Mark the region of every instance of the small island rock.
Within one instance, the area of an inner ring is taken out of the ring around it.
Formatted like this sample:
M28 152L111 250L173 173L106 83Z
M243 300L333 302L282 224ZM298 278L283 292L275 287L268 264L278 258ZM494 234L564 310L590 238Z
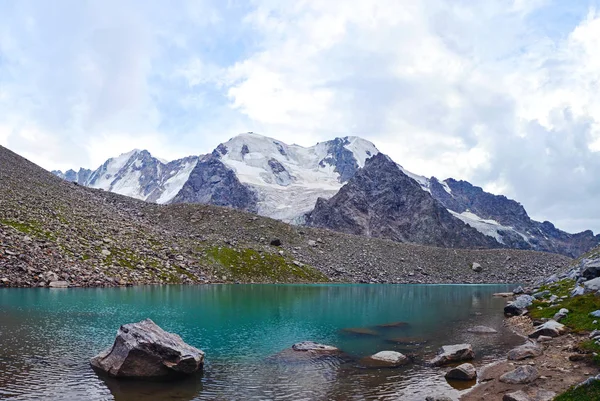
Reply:
M123 325L119 329L113 345L90 360L91 366L113 377L122 378L168 378L189 375L199 371L203 368L204 358L204 352L185 343L178 335L164 331L149 318L140 322Z
M399 352L391 351L382 351L375 354L365 358L361 359L361 364L370 367L385 367L392 368L402 366L408 364L411 360L403 354Z
M477 375L475 368L472 364L468 363L464 363L452 369L446 373L445 378L449 380L463 380L468 381L476 379Z
M442 346L434 359L430 361L430 364L434 366L441 366L450 363L462 361L470 360L474 359L475 355L472 348L471 344L458 344L456 345L452 345Z

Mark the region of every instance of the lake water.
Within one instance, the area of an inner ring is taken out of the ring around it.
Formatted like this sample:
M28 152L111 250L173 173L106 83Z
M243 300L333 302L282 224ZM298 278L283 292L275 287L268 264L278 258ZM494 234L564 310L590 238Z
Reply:
M100 289L0 289L0 399L23 400L343 400L392 400L423 401L427 395L442 394L456 398L462 393L442 377L447 368L430 368L424 363L444 344L471 343L477 355L474 365L479 366L503 357L507 349L523 341L502 327L504 299L491 297L493 293L511 290L514 286L500 285L207 285L203 286L166 286ZM165 330L177 333L188 343L207 352L204 374L176 383L121 382L98 377L89 366L89 358L111 345L120 324L134 322L150 317ZM303 339L337 346L353 357L346 360L294 363L271 357ZM355 361L382 350L394 350L414 355L414 363L398 369L364 369ZM473 325L492 326L501 332L496 335L476 335L466 332ZM396 337L416 337L424 346L405 345L389 342ZM344 328L369 328L372 335L356 335L346 332ZM408 327L384 328L376 326L400 321L407 322Z

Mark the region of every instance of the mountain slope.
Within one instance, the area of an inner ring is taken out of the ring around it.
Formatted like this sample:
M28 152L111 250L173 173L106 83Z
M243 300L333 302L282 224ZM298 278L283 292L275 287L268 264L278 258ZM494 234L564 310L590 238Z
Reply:
M43 286L58 279L77 286L112 286L122 284L244 282L312 282L329 280L349 282L525 282L550 273L570 260L559 255L524 251L503 250L449 250L336 233L331 231L289 225L281 222L230 208L193 204L159 205L66 182L10 151L0 146L0 286ZM481 273L472 272L471 265L474 261L485 266ZM273 237L281 240L282 246L269 245Z
M328 200L320 198L313 211L307 214L306 223L310 226L326 228L347 233L443 247L473 248L480 247L492 248L501 246L492 238L482 234L453 216L414 180L406 175L391 159L381 153L368 160L364 168L357 172L351 180L334 196Z
M190 157L166 163L143 151L136 150L110 159L95 171L84 170L53 173L63 178L89 187L98 188L161 204L176 203L204 203L232 207L295 224L303 224L305 215L314 209L318 198L330 199L364 166L367 159L379 153L372 143L357 137L338 138L308 147L286 144L278 140L252 133L239 135L220 145L209 155ZM503 246L518 249L527 249L552 252L577 257L600 243L600 236L588 231L571 235L556 228L549 222L538 222L530 219L522 205L505 197L487 193L465 181L450 179L441 181L434 177L428 178L409 172L398 165L400 170L445 207L455 217ZM432 239L423 238L413 235L413 240L432 244ZM403 237L391 232L389 238Z

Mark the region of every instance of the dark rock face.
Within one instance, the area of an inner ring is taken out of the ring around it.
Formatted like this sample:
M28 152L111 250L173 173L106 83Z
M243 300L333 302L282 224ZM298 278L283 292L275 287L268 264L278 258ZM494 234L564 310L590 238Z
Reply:
M440 202L448 209L458 213L469 211L484 219L494 220L505 226L513 227L517 231L526 235L528 239L526 240L520 235L512 231L504 231L500 232L503 242L509 247L517 249L527 249L557 253L572 257L577 257L596 246L600 243L600 235L594 236L593 232L587 231L576 234L570 234L558 229L551 223L547 221L541 223L531 219L521 204L504 196L487 193L481 188L464 181L458 181L450 178L444 181L451 193L445 190L443 184L433 177L430 181L430 188L432 196Z
M216 157L209 155L201 159L191 173L187 181L171 203L200 203L231 207L252 212L257 212L257 198L255 193L245 185L241 184L234 172L228 168Z
M267 162L274 176L276 181L278 185L286 186L290 184L294 179L281 163L277 159L272 158Z
M113 346L91 359L90 364L95 368L113 377L126 378L167 378L193 374L203 369L204 357L204 352L185 343L178 335L166 332L149 319L140 322L123 325L119 329Z
M359 168L359 166L352 152L344 147L350 143L349 138L346 137L342 138L337 138L328 142L328 151L330 156L320 161L320 165L323 166L327 164L335 166L334 171L340 175L339 180L342 183L346 182L354 176Z
M485 236L453 216L443 206L420 187L418 183L403 173L393 161L383 154L377 154L367 161L365 167L357 172L354 176L335 196L328 200L320 198L317 202L314 210L307 215L306 221L309 226L327 228L351 234L390 239L401 242L410 242L434 246L464 248L474 248L478 247L497 248L502 246L491 237Z

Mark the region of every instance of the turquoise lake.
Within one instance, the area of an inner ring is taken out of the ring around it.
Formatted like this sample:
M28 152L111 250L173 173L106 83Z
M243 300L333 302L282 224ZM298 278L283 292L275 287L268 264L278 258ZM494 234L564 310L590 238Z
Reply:
M446 368L430 368L425 363L444 344L471 343L476 353L475 367L504 357L507 349L523 342L503 327L503 307L506 299L493 297L493 293L512 290L512 285L206 285L87 289L0 289L0 399L27 400L382 400L423 401L427 395L448 395L456 400L464 389L443 379ZM204 374L177 383L122 382L99 377L89 366L89 359L112 344L117 330L121 324L150 318L167 331L177 333L188 343L207 352ZM271 356L305 339L336 346L351 356L348 360L307 363L282 362ZM414 356L414 363L398 369L364 369L357 362L360 358L383 350L395 350ZM484 324L499 330L499 335L477 335L468 333L467 328ZM421 346L401 344L391 341L400 337L418 338ZM392 328L377 327L394 322L408 322L407 326ZM367 329L367 334L353 334L348 328Z

